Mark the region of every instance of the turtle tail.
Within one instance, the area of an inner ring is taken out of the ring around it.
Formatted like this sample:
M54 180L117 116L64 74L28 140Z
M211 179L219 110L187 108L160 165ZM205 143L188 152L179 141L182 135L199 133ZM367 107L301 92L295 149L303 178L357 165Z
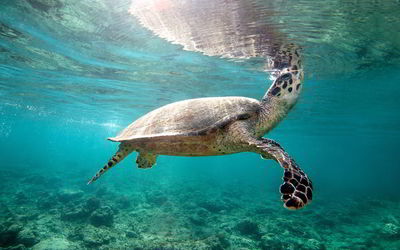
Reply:
M106 172L113 167L123 160L126 156L130 154L133 150L128 143L126 146L124 143L121 143L119 147L119 149L103 167L88 181L88 185L94 182L98 179Z

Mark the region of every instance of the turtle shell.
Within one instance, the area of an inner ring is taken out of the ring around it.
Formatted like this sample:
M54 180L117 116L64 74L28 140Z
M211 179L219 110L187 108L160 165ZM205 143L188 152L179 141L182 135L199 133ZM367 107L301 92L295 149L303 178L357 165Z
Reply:
M112 141L128 141L143 138L149 138L165 136L182 136L199 135L212 129L218 126L220 127L228 124L236 120L247 119L256 114L260 107L259 101L250 98L240 97L215 97L211 98L207 98L191 99L177 102L166 105L150 112L136 120L121 132L118 136L108 139Z

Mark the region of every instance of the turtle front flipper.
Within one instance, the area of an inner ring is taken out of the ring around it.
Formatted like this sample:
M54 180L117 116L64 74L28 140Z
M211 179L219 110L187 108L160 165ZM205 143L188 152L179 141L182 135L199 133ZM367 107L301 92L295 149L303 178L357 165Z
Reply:
M291 209L299 209L311 202L312 198L312 193L313 189L312 182L304 172L288 154L278 143L274 141L269 139L262 138L257 141L256 145L258 153L265 159L273 159L279 163L282 168L284 168L284 174L283 179L284 183L280 187L281 198L284 202L284 207Z
M105 165L88 181L88 185L92 183L102 176L104 173L113 167L120 162L128 155L133 151L133 147L130 144L122 142L119 147L119 149Z

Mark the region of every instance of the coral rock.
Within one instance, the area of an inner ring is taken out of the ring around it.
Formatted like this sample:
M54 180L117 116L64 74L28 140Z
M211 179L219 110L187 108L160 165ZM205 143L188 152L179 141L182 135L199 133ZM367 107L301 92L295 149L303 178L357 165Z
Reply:
M71 243L67 240L63 238L51 238L42 241L34 246L33 249L34 250L51 250L55 249L60 250L66 250L71 249Z
M82 206L76 206L78 207L74 207L66 208L65 210L61 215L61 219L66 221L70 221L81 220L86 218L89 216L90 212L86 211Z
M382 229L382 234L386 237L393 238L391 237L396 237L400 238L400 230L399 226L396 225L392 223L388 223L384 225Z
M236 230L241 234L246 236L250 236L254 237L259 238L261 237L261 233L258 225L254 222L247 220L243 220L245 221L242 221L235 226Z
M37 236L31 230L27 229L24 229L18 233L17 242L21 243L27 247L30 247L34 245L39 242L39 240Z
M89 247L92 248L104 245L110 243L110 242L112 238L109 234L108 230L103 230L100 228L96 228L89 226L85 228L85 230L83 240L84 244Z
M100 207L101 203L100 204L100 200L95 197L93 197L89 198L86 202L85 206L85 210L89 211L87 212L92 212Z
M111 208L107 206L104 206L94 211L91 215L89 219L91 224L98 227L99 226L112 226L113 222L114 216L113 212Z
M0 229L0 247L4 247L12 245L14 245L16 242L17 237L22 228L20 225L16 224L13 224L6 229Z

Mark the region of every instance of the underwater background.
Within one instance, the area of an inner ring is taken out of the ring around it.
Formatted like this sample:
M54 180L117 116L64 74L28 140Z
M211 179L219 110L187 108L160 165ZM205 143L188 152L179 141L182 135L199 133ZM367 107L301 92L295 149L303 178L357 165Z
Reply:
M200 1L175 1L197 7L195 12L174 16L181 29L169 26L171 33L158 33L145 25L137 11L147 1L109 0L1 0L0 7L0 249L379 249L400 249L399 141L400 137L400 0L346 0ZM273 27L275 33L268 36L280 37L299 45L303 50L305 77L304 90L295 108L267 137L278 141L314 182L313 202L303 209L294 212L283 208L279 192L283 172L276 162L262 160L258 154L246 153L214 157L182 157L160 156L153 168L145 170L136 168L134 153L92 185L85 184L117 149L118 144L106 140L144 114L165 104L190 98L214 96L243 96L260 99L271 83L265 64L263 46L255 55L235 54L248 48L246 41L221 53L213 49L227 44L212 43L214 35L224 32L233 37L249 37L266 27ZM217 22L228 13L235 13L235 20L244 20L242 24L232 27L230 22ZM178 29L182 37L202 46L193 47L172 38ZM200 35L196 38L183 32L196 29ZM169 1L165 0L159 6L168 6Z

